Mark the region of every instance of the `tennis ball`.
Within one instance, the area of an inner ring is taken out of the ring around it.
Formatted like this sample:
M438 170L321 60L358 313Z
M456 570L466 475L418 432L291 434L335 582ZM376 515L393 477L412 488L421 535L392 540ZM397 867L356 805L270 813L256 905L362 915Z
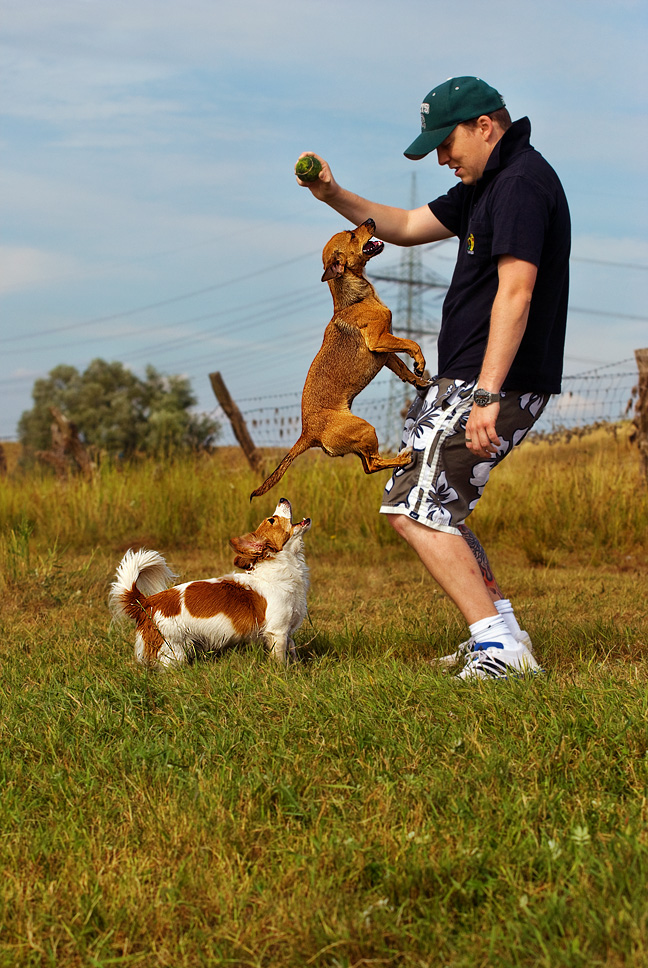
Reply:
M309 155L299 159L295 166L295 173L302 181L313 182L318 178L319 174L322 169L322 165L317 158Z

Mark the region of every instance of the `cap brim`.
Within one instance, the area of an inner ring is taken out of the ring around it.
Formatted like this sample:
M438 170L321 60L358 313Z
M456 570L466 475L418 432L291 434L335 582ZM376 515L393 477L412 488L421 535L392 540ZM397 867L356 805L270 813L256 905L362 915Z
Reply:
M457 125L452 123L452 125L437 129L428 131L422 131L421 133L404 152L405 157L414 160L419 160L435 149L450 135Z

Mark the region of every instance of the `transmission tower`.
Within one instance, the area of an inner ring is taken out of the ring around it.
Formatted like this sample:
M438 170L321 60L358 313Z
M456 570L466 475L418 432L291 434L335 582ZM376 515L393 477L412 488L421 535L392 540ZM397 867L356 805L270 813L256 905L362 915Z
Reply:
M423 305L423 293L432 289L447 290L449 284L439 274L423 267L421 246L412 246L404 249L399 265L395 270L388 270L382 273L370 272L372 281L392 282L398 285L398 298L393 318L392 327L395 334L421 343L425 339L435 338L438 334L438 323L433 320L426 320ZM391 381L388 408L389 446L396 448L400 441L399 435L403 412L409 404L413 391L409 385ZM416 174L412 173L410 204L411 209L417 208ZM407 358L406 363L411 366L411 361ZM428 343L427 356L431 348Z
M405 248L397 269L380 273L370 272L372 280L396 283L399 287L396 310L393 316L393 330L398 335L417 340L427 337L436 337L438 333L438 324L434 321L426 321L424 317L423 300L423 292L432 289L447 290L448 282L432 270L424 269L420 245ZM412 173L410 208L417 208L416 191L416 174Z

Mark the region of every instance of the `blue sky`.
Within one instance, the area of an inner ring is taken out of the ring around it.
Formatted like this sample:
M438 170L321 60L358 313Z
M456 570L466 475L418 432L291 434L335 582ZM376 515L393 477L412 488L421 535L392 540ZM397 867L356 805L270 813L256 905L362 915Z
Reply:
M0 438L12 438L21 412L30 407L32 382L62 362L83 370L94 357L121 361L140 374L149 362L163 373L186 373L204 411L215 408L207 373L219 369L237 401L299 391L332 310L328 288L320 283L322 246L347 223L296 185L292 170L300 151L314 150L328 159L340 184L379 202L408 207L415 173L418 205L451 187L454 177L432 157L411 163L401 153L419 131L419 105L427 91L450 75L477 74L502 91L513 117L530 116L533 143L557 169L567 192L573 219L572 286L565 373L632 358L634 348L648 345L646 294L648 251L646 7L639 2L467 0L454 6L433 0L293 2L227 4L210 0L3 0L0 156L0 393ZM424 252L424 266L450 279L453 252L452 243ZM397 268L403 251L389 245L380 259L381 272ZM398 287L380 283L380 296L396 310ZM440 316L440 301L432 297L425 306L431 320ZM431 340L424 348L433 370L436 352Z

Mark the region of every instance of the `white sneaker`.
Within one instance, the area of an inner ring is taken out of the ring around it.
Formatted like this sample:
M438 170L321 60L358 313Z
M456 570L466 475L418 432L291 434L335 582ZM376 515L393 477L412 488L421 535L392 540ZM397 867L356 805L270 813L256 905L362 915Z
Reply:
M465 680L470 679L498 679L519 678L525 675L532 675L543 672L531 652L522 643L515 650L507 649L500 643L482 643L476 646L467 659L463 669L458 673L457 678Z
M472 637L461 643L456 651L448 655L432 659L432 664L440 665L444 667L449 667L460 663L464 663L471 653L475 645L475 641ZM526 631L521 630L519 633L514 633L514 638L522 645L533 655L533 646L530 637Z

